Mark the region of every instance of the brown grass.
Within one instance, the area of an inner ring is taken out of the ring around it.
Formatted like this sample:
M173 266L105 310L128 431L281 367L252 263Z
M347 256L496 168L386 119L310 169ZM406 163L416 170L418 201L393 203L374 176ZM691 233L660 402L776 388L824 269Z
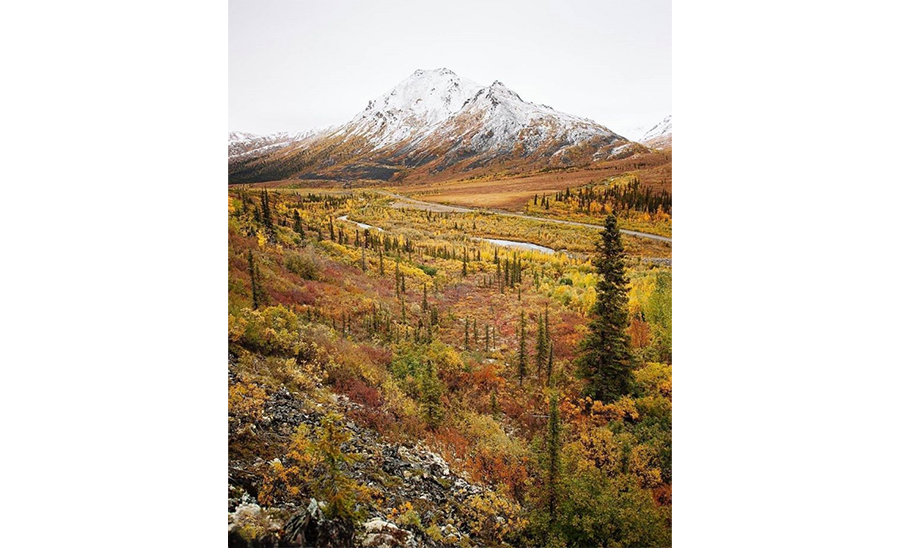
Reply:
M594 167L581 169L505 177L498 175L451 181L432 181L413 185L395 186L393 190L421 200L458 205L519 211L536 194L553 193L569 188L574 189L592 182L599 182L614 176L637 175L643 183L655 189L671 191L671 152L650 152L631 158L601 163Z

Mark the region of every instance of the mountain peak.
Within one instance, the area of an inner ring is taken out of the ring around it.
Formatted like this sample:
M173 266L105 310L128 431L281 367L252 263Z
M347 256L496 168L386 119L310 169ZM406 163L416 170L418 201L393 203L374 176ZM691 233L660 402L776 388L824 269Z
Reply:
M506 86L500 80L495 80L487 89L486 97L497 98L504 98L524 102L522 99L517 93Z
M413 74L413 76L420 76L434 74L434 75L449 76L456 76L456 74L451 70L445 67L434 69L417 69Z
M481 88L477 83L458 76L451 70L444 68L436 69L419 69L388 92L369 102L365 110L356 116L348 129L347 134L352 135L362 134L377 135L378 148L400 142L419 133L422 128L432 128L445 121L458 111L466 101Z

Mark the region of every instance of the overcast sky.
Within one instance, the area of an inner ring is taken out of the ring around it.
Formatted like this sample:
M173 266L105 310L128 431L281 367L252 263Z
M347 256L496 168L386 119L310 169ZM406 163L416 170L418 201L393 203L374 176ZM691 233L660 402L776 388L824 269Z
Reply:
M527 101L549 105L560 111L587 117L629 138L636 138L671 112L671 1L642 0L476 1L395 1L229 0L229 129L257 133L303 130L345 122L365 108L369 100L379 96L418 69L447 68L484 86L498 79Z

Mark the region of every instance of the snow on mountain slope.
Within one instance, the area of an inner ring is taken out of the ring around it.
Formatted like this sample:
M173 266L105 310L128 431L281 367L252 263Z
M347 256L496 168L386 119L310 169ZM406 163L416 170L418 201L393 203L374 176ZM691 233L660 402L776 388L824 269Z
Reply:
M404 141L408 138L422 138L456 113L469 98L480 88L478 84L458 76L446 68L434 70L418 70L390 91L374 100L370 101L366 109L355 116L353 120L338 130L339 134L367 136L376 150Z
M663 148L670 147L672 143L672 115L668 115L659 123L645 133L640 142L654 148Z
M253 156L258 156L304 140L322 131L318 129L308 130L309 131L291 133L281 132L263 136L245 132L233 132L229 134L229 161L247 158Z
M456 115L435 132L435 136L448 136L461 142L450 150L455 150L463 146L477 149L492 155L512 153L517 150L520 156L528 156L551 144L550 155L563 154L567 148L598 138L609 142L624 139L606 128L587 119L559 112L550 107L527 102L501 82L496 81L489 86L479 89L471 99L467 101Z
M365 178L390 179L400 173L424 176L447 170L462 172L492 166L514 167L521 170L582 165L612 157L628 156L636 151L631 141L588 119L559 112L549 107L528 102L498 81L485 87L457 75L448 68L418 70L388 92L369 102L367 107L344 125L307 136L303 139L282 135L268 139L253 136L249 139L255 148L244 145L230 174L232 182L290 177Z

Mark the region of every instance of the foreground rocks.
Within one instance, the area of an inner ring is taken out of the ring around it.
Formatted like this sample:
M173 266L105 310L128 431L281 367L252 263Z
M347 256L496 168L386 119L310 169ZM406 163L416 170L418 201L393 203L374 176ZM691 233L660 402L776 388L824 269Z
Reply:
M355 546L380 547L456 546L470 537L462 511L471 497L485 493L486 488L469 482L463 477L452 472L448 464L442 457L422 446L411 447L387 443L375 432L347 420L343 425L354 435L343 450L363 457L346 471L348 475L375 494L376 502L366 509L368 514L359 526L327 520L322 512L324 504L314 499L262 507L255 501L269 460L251 451L230 451L229 474L229 547L286 547L290 546L335 547ZM247 436L252 436L248 446L264 448L286 442L301 423L314 428L328 411L337 410L345 413L359 407L340 395L325 404L303 401L283 388L269 396L263 417Z

